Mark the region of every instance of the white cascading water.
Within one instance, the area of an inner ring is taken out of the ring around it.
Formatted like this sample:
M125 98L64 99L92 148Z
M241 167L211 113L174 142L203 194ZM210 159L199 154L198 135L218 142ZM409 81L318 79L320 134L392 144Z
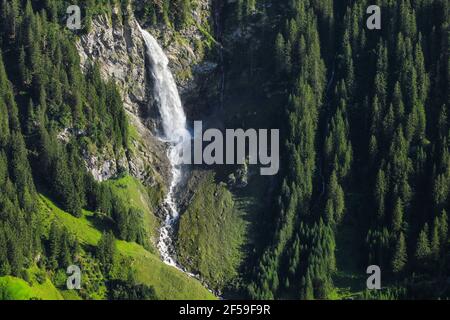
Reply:
M145 30L140 28L147 50L147 56L151 66L150 71L154 81L154 94L159 106L164 134L163 140L169 142L168 157L171 163L172 179L167 196L164 201L164 208L166 215L164 223L160 230L160 237L157 245L164 262L172 266L179 268L176 261L173 240L174 226L179 217L179 213L175 199L175 189L181 181L182 177L180 162L182 151L185 144L190 142L191 136L187 128L186 116L183 109L175 81L171 72L168 66L169 61L166 55L153 36Z

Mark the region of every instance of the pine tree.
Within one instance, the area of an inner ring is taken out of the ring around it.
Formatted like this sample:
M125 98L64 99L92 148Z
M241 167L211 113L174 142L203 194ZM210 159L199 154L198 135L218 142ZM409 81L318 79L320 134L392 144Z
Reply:
M418 261L423 264L428 257L430 256L431 252L429 241L429 231L428 224L425 224L424 228L422 230L419 235L417 242L417 244L415 256L417 260Z
M35 115L35 109L33 101L30 98L27 110L26 129L26 133L29 135L33 133L35 126L35 120L36 122Z
M394 208L392 222L393 231L397 233L398 232L402 230L403 220L403 205L401 199L397 199L397 201Z
M285 41L283 36L280 32L276 37L275 48L275 61L276 69L278 73L282 73L286 70L285 63L286 63L285 58Z
M431 242L430 244L431 254L434 260L438 260L440 255L440 246L439 227L439 219L437 216L434 220L433 228L431 236Z
M328 221L332 224L341 222L344 213L345 207L344 191L338 182L337 176L335 171L333 171L330 180L328 188L328 199L326 207L326 212L328 219Z
M5 146L8 144L9 140L10 131L9 130L9 123L8 114L5 103L4 103L2 98L0 96L0 148Z
M110 231L108 232L103 232L102 236L97 245L96 255L102 266L104 272L107 274L111 271L114 263L116 252L116 241L113 233Z
M392 263L392 271L395 273L399 273L404 270L404 268L407 262L407 251L405 239L403 232L401 232L398 238Z
M9 177L8 168L8 161L6 155L3 150L0 150L0 186L2 189Z
M31 75L26 64L26 55L24 47L22 46L20 50L19 57L19 72L22 84L26 86L31 82Z
M11 161L12 167L12 178L16 185L20 200L23 208L24 206L24 196L26 192L34 193L34 185L28 160L28 154L22 134L20 132L14 131L11 138L14 142L11 147L12 151L12 157Z
M8 248L7 245L7 241L4 227L0 222L0 275L4 276L12 274L11 273L11 269L7 253Z
M70 247L70 236L67 230L67 229L64 228L61 233L60 242L60 244L59 265L63 267L64 268L66 268L71 265L73 260L72 253Z
M385 196L387 191L387 187L385 174L383 170L381 169L380 169L377 176L375 188L376 211L376 216L380 219L384 217L385 213Z
M439 228L440 242L444 245L446 245L448 240L448 218L447 214L445 210L443 210L439 220Z
M49 237L49 267L54 270L58 269L59 264L58 262L61 249L60 244L61 237L60 230L58 226L55 221L53 221L50 228Z

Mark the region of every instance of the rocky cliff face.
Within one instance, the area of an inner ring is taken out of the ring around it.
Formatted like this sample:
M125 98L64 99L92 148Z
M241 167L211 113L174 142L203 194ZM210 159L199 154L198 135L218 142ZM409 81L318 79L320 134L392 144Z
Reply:
M132 148L119 157L106 150L102 150L96 154L85 153L86 165L97 180L105 180L115 176L121 170L128 170L131 174L147 184L169 181L169 166L164 145L156 138L159 128L159 113L152 94L152 84L146 71L145 48L134 12L140 12L145 1L135 0L125 14L118 7L113 10L111 17L105 15L94 17L89 33L81 37L77 45L83 69L91 63L98 63L103 77L108 80L113 79L120 89L129 119L137 134L133 136ZM211 108L216 100L216 88L211 88L211 78L216 76L216 63L204 60L208 37L203 28L209 23L210 11L210 0L199 0L193 11L194 23L182 30L176 31L163 25L149 26L147 21L140 21L141 25L149 30L162 45L170 61L170 66L176 79L184 106L190 119L200 119L200 114Z
M113 12L111 17L103 16L97 16L92 22L91 31L86 35L82 36L77 45L81 59L82 67L86 68L89 63L98 63L103 77L107 80L115 80L121 92L126 110L132 125L137 133L133 135L132 147L122 156L118 159L107 150L102 150L99 154L93 155L86 152L85 157L87 166L97 180L102 181L115 176L119 170L126 169L134 176L146 183L153 184L159 181L167 181L169 164L165 155L165 147L155 136L158 114L151 95L150 82L147 76L145 61L145 49L136 19L132 13L122 15L117 7Z
M152 25L143 18L140 21L141 25L145 27L158 41L164 49L167 56L170 62L170 67L176 80L181 98L187 115L189 120L199 120L206 114L213 110L218 100L218 83L217 79L220 75L218 66L213 53L216 44L212 35L213 15L212 0L198 0L192 2L191 9L192 21L183 28L176 30L172 27L161 24ZM143 10L145 0L135 0L133 4L138 17Z

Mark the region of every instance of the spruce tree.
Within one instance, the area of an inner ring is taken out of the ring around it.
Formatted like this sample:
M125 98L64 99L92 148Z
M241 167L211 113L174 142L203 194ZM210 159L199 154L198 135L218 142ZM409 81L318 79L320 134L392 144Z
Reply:
M429 231L428 224L425 224L425 225L419 235L417 242L415 257L419 263L420 262L422 264L428 259L431 253L430 245L429 240Z
M405 239L403 232L401 232L398 238L395 249L394 255L392 261L392 271L395 273L399 273L403 271L407 262L407 251Z

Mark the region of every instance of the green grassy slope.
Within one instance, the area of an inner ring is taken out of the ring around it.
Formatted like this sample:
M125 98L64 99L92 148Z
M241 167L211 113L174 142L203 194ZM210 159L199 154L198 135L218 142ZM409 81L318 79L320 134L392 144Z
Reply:
M155 194L159 193L159 190L153 189L147 189L136 179L130 176L126 176L118 179L109 180L106 182L111 188L114 194L126 203L127 203L131 206L144 211L144 215L143 216L145 228L154 243L157 235L158 223L156 216L154 214L154 208L160 199L156 198Z
M193 279L176 269L166 265L160 260L158 256L146 250L141 246L134 243L129 243L122 241L117 241L119 259L125 259L133 267L138 281L147 285L154 287L158 297L162 299L214 299L215 297L202 286L197 280ZM42 196L42 203L50 218L54 217L72 233L76 235L80 242L84 246L96 246L101 236L101 232L95 227L95 222L93 218L93 213L85 211L82 218L76 218L58 208L48 199Z
M240 212L236 208L231 194L225 187L215 184L213 175L209 174L201 184L186 212L182 216L180 221L177 248L180 263L195 273L199 273L213 288L222 288L237 275L237 270L242 260L242 247L245 237L245 223Z
M138 282L154 287L159 299L179 299L207 300L216 298L195 279L191 278L182 272L163 263L156 254L148 251L138 244L121 241L117 241L117 265L114 272L118 277L132 270ZM53 221L57 221L60 225L66 227L68 231L76 236L83 249L82 264L92 270L85 270L83 274L82 282L97 285L96 292L89 292L89 296L94 299L105 299L105 285L98 285L102 279L96 279L95 266L90 264L89 255L100 239L103 227L97 220L92 212L84 211L82 218L77 218L62 210L58 207L47 197L41 194L39 209L44 227L44 233L48 232ZM27 281L9 276L0 278L0 300L27 300L31 299L58 300L64 299L73 300L80 299L80 295L75 291L63 290L64 285L58 285L50 280L50 277L35 266L27 270ZM115 188L120 189L124 197L128 195L129 203L143 209L147 213L145 223L156 230L157 222L155 217L151 214L151 207L145 203L147 200L144 187L131 178L127 177L122 179L109 182ZM38 281L38 273L42 279Z
M0 277L0 300L28 300L32 299L53 300L62 300L63 297L56 287L53 285L51 281L47 279L41 284L40 284L34 280L31 280L31 284L21 279L9 276L4 277Z

